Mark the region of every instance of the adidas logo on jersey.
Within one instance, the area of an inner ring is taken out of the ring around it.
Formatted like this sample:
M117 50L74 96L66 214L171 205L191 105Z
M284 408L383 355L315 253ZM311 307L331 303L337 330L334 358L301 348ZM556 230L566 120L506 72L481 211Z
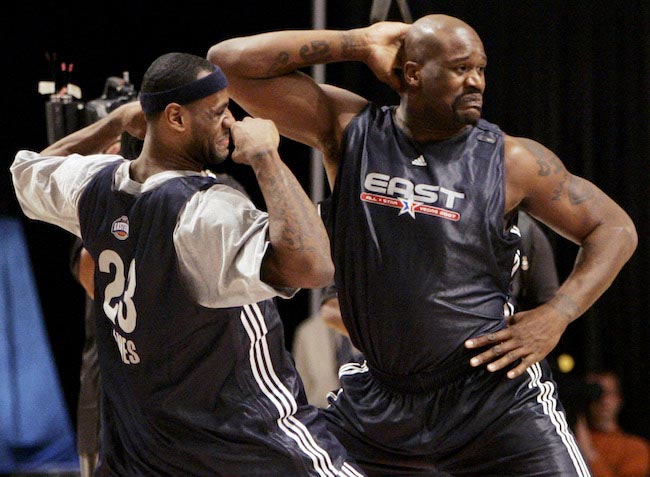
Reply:
M411 162L411 164L417 166L426 167L427 165L427 163L423 155L421 155L415 159Z
M487 133L483 133L477 136L477 140L491 144L497 143L496 142L496 138L493 134Z

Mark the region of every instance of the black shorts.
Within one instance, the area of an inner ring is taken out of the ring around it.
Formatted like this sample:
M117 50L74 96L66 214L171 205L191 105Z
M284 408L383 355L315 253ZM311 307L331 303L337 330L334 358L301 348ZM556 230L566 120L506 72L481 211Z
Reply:
M372 376L365 363L349 363L341 367L339 374L343 387L329 397L330 406L323 411L329 427L356 462L370 476L500 476L590 476L589 471L570 430L546 361L533 365L526 374L510 381L503 372L491 373L482 369L473 370L449 384L432 391L413 393L395 391Z
M186 452L176 450L176 445L154 452L165 452L157 462L150 449L136 449L140 454L131 453L130 458L120 454L118 459L103 454L101 445L98 468L95 473L96 477L143 476L157 476L264 477L365 477L364 473L348 456L347 452L328 430L320 411L312 406L302 405L285 417L265 423L243 416L235 428L231 429L227 436L218 436L201 429L202 435L194 436L193 445L204 448L204 452L188 457ZM187 442L182 431L175 434L173 426L159 429L166 435L172 435L181 442ZM148 461L144 465L139 458L145 454ZM278 399L288 398L285 403L292 401L287 395Z

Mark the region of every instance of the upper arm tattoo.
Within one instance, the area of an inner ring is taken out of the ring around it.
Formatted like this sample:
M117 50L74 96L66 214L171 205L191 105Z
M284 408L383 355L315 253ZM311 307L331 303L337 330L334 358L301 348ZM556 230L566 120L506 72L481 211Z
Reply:
M583 203L593 197L594 191L588 181L572 175L566 169L558 157L554 154L534 141L528 140L524 143L527 150L532 153L538 166L538 175L541 177L548 177L554 175L560 175L554 188L551 200L555 201L559 201L566 192L570 205L578 205Z
M568 191L569 200L572 205L576 205L581 204L586 201L590 199L594 196L594 190L589 182L579 177L572 176L569 184Z
M526 147L535 157L539 168L538 175L543 176L547 176L551 174L557 174L563 171L564 169L562 162L552 153L534 141L526 141Z
M537 157L536 161L539 167L538 174L538 175L543 176L547 176L551 174L551 170L550 166L546 161L541 158Z
M556 188L553 191L553 195L552 200L556 201L560 200L563 192L564 192L567 181L571 182L570 181L570 174L567 172L565 172L562 177L559 181Z
M267 74L270 77L279 76L285 73L285 72L294 70L298 68L298 63L289 63L290 56L287 51L283 51L278 54L273 63L268 69Z

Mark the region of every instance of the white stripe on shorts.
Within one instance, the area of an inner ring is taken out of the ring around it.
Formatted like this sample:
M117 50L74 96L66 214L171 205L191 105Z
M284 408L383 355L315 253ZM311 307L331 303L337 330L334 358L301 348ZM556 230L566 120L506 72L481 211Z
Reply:
M528 368L527 372L531 379L528 385L529 388L537 387L540 392L536 400L541 404L545 412L549 417L562 441L565 445L579 477L590 477L590 473L581 453L569 428L566 418L563 412L557 409L557 401L553 396L555 389L554 383L547 381L542 381L542 372L539 362Z
M347 363L340 367L338 373L339 379L346 375L358 374L370 371L369 370L366 360L361 364L353 362Z
M254 377L261 390L276 408L279 414L277 421L279 428L288 436L297 443L299 448L310 458L318 475L322 477L335 477L339 474L328 453L318 445L305 425L294 416L297 409L297 404L292 394L281 382L274 369L268 348L268 343L266 337L268 330L261 311L257 304L244 305L240 318L243 325L251 341L249 352L249 359Z

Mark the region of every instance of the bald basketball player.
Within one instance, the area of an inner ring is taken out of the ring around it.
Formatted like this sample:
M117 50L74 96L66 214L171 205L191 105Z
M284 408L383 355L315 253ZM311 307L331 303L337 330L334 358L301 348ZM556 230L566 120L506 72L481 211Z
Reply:
M227 40L211 47L207 57L229 75L231 97L252 115L273 118L281 134L322 151L326 172L333 189L327 220L336 272L335 278L344 322L354 344L368 361L344 365L339 371L343 387L331 397L326 414L331 429L369 475L540 476L586 476L590 473L568 427L546 359L568 325L586 311L608 287L636 248L636 227L624 211L592 183L569 172L552 151L530 139L511 136L481 118L487 56L477 31L459 19L442 15L422 17L411 26L391 21L348 31L280 31ZM520 238L513 227L519 209L527 212L581 247L572 273L548 303L528 311L510 315L506 305ZM348 90L316 83L298 69L338 61L360 61L400 93L399 106L379 106Z

